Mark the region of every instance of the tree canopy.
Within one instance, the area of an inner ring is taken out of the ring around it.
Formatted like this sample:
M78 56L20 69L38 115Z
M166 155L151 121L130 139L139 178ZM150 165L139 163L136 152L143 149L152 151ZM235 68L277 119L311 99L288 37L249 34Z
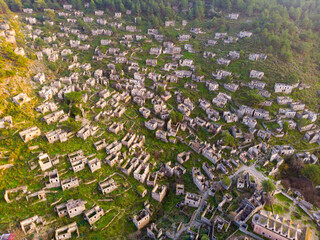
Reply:
M172 119L173 123L175 123L182 122L184 117L183 118L183 114L179 112L172 110L170 113L170 118Z
M269 179L265 179L267 180L264 180L262 184L263 188L264 191L268 193L273 192L276 188L272 181Z
M232 181L231 180L228 176L224 176L222 180L221 179L222 183L226 186L229 186L230 185Z
M223 131L221 135L223 141L226 145L235 146L235 140L233 136L227 131Z
M302 171L303 174L315 185L319 185L320 183L320 167L318 165L310 164L311 165L307 165Z
M0 0L0 14L5 14L9 12L9 10L8 6L4 0Z
M288 132L289 128L289 124L286 120L283 124L283 130L286 134Z
M65 95L65 99L67 102L67 103L71 104L69 103L73 104L76 103L74 104L81 103L82 101L82 92L71 92L66 94Z

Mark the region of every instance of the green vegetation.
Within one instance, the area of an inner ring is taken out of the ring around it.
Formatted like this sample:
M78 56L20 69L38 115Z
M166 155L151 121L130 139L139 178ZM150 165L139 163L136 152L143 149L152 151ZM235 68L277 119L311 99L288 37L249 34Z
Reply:
M232 182L230 178L228 176L224 176L221 181L222 181L222 183L226 186L230 186L231 182Z
M305 118L302 118L297 121L297 122L300 127L306 126L307 125L311 123L311 121L310 120Z
M62 123L62 128L66 130L67 131L71 132L75 132L79 130L80 130L81 126L81 122L75 121L74 119L70 118L68 120Z
M270 98L263 98L259 91L247 88L250 70L254 69L265 72L266 90L273 92L274 82L295 83L301 81L312 86L310 90L294 90L292 97L294 101L303 101L311 109L318 111L320 100L315 95L320 86L318 82L320 55L318 38L320 29L319 14L319 3L315 0L277 0L271 1L213 0L208 1L196 0L167 1L119 0L91 0L89 9L84 8L85 1L71 0L74 9L83 10L85 15L92 16L94 10L104 10L110 20L116 11L122 12L124 16L119 21L125 25L136 23L139 30L145 35L147 28L159 28L159 33L165 35L165 41L172 41L176 46L185 47L177 39L177 35L190 33L190 27L199 27L207 33L197 35L193 34L190 43L197 52L193 53L183 51L183 58L193 59L196 67L194 73L199 76L203 75L205 80L212 79L212 73L219 69L231 71L236 75L219 81L221 92L231 94L232 99L224 109L213 107L221 112L227 109L237 108L239 103L270 111L270 115L275 118L279 108L277 103L268 108L257 104L282 94L272 94ZM176 155L181 152L191 150L188 146L178 141L177 144L165 143L155 138L154 133L143 128L145 120L138 112L139 107L131 102L123 103L127 109L122 119L111 116L102 117L99 121L92 122L101 129L101 137L90 137L85 141L77 137L63 143L58 142L49 145L46 139L42 136L26 144L22 142L17 132L27 127L38 126L43 133L59 128L72 132L79 131L83 122L75 121L74 117L82 114L82 107L86 113L87 120L93 120L98 113L113 109L109 104L103 109L91 108L99 98L91 85L87 92L90 96L85 104L82 99L85 92L74 92L66 94L63 100L53 97L62 109L71 116L66 122L49 125L39 120L44 116L33 109L43 101L36 94L40 87L33 91L25 81L15 79L4 84L6 89L10 89L10 95L25 92L32 98L31 103L20 107L13 104L7 94L0 95L0 113L13 116L15 128L1 130L1 150L8 151L8 160L1 159L1 163L13 162L15 166L9 170L1 173L0 190L27 184L31 193L44 187L43 173L39 169L29 170L29 162L37 159L38 151L32 151L28 148L39 144L39 151L46 152L51 156L61 155L60 163L57 167L63 179L75 175L85 183L80 187L63 193L59 190L56 194L49 194L47 202L29 206L23 200L8 205L0 204L0 221L5 228L35 214L48 217L51 221L57 216L50 204L61 198L61 202L74 198L90 199L87 206L98 205L109 211L92 230L82 217L75 218L79 225L82 239L87 237L91 239L110 238L124 238L136 230L130 218L141 209L145 200L149 200L155 209L152 219L160 225L173 227L170 219L186 223L194 210L188 209L179 210L175 206L183 200L183 196L176 197L173 189L176 182L184 182L186 191L198 193L198 189L193 183L190 171L192 167L201 167L202 163L208 160L199 154L193 153L191 159L183 165L188 171L180 177L162 178L159 183L169 183L169 192L162 203L155 202L150 195L152 187L142 185L131 176L125 180L116 178L119 188L107 197L102 195L97 189L97 183L86 184L94 180L100 181L115 172L121 173L120 169L112 168L104 164L101 170L93 174L87 169L75 174L70 171L70 164L64 155L80 149L87 154L96 153L98 158L102 160L108 155L103 151L97 152L92 143L103 138L109 143L122 139L127 131L146 136L146 149L151 155L152 172L158 170L160 164L170 161L175 164ZM25 47L28 58L14 54L15 45L2 45L0 51L0 83L8 77L22 76L28 67L38 69L33 63L36 58L31 47L38 51L56 44L60 47L67 46L65 39L58 39L53 43L47 43L41 37L59 32L58 21L67 26L66 19L57 17L52 10L41 13L44 8L60 9L66 2L51 0L0 0L0 13L19 12L24 8L33 8L37 12L31 15L41 21L45 18L55 22L54 26L44 25L35 25L44 32L40 37L25 46L22 39L17 36L17 46ZM114 33L111 46L120 48L121 52L128 51L127 57L139 63L140 67L145 67L145 60L149 58L148 49L162 44L155 41L134 41L131 48L117 41L125 34L123 30L108 26ZM191 80L184 78L166 88L159 87L156 94L165 94L165 89L173 95L177 91L194 103L201 97L210 102L217 92L210 92L204 83L195 83L198 89L192 90L183 86ZM227 130L236 123L227 124L222 119L216 122L221 125L223 130L220 134L214 135L205 127L194 126L194 131L199 139L214 144L221 139L226 146L240 146L242 139L235 139ZM290 130L288 122L283 123L283 131L289 133L283 138L271 139L270 146L277 144L291 144L298 150L315 148L318 144L310 144L304 140L304 133ZM206 46L207 39L213 39L213 32L226 32L233 36L244 30L253 31L253 37L245 40L239 39L238 44L225 44L221 47ZM45 71L50 80L69 75L73 72L83 73L81 69L69 70L66 63L72 61L71 56L66 57L68 61L59 59L55 62L48 62L44 55ZM94 69L106 69L106 65L112 62L114 58L92 61L93 51L88 52L72 49L74 55L79 56L79 63L91 62ZM90 44L92 48L97 47L104 36L91 36L90 29L100 27L96 22L86 23L78 17L76 27L90 36ZM242 58L224 67L217 65L216 60L234 50L239 51ZM320 183L319 166L308 165L302 173L316 185ZM173 124L183 121L183 115L176 110L177 104L174 96L167 101ZM229 208L235 211L238 202L249 194L234 190L229 192L234 199ZM116 135L106 131L113 122L124 123L125 129ZM269 57L264 61L248 61L248 53L266 53ZM230 93L222 87L224 83L238 83L242 86L238 91ZM132 78L132 72L127 71L128 66L124 64L116 64L116 72L125 71L121 77ZM209 122L206 112L196 107L191 114L192 118L198 116ZM217 170L215 174L227 187L232 183L231 179ZM171 56L162 54L156 58L159 66L171 61ZM275 190L272 180L264 180L263 189L269 193ZM224 17L228 12L240 12L239 21L232 21ZM201 54L208 50L217 54L215 59L204 59ZM284 214L287 210L285 206L275 204L274 209L275 213ZM195 135L180 131L179 135L184 140L195 139ZM164 28L163 23L167 20L176 20L176 27ZM267 122L267 127L273 131L280 126L275 122ZM54 226L64 225L68 220L64 218L58 219ZM279 193L275 198L284 202L291 202ZM309 120L303 119L297 121L300 126L310 124ZM146 190L150 193L142 200L138 194ZM244 133L248 133L248 128L237 122L239 127ZM230 147L222 151L223 157L229 157ZM79 84L84 83L89 77L81 74ZM180 25L182 19L190 20L186 28ZM216 193L216 200L222 201L223 191ZM147 89L154 83L149 79L145 79ZM150 71L162 73L159 67L150 68ZM105 52L110 46L99 46L100 51ZM263 129L262 121L258 120L257 129ZM207 239L206 233L200 232L201 239ZM127 9L132 10L132 16L124 14ZM148 99L145 106L151 109L152 105ZM222 235L223 240L230 234L230 230ZM106 88L113 91L112 87L99 86L99 90ZM107 229L103 228L113 220L113 224ZM253 139L252 144L258 144L261 140ZM77 39L76 35L70 33L70 39ZM298 213L295 217L300 220L302 214ZM268 167L273 168L276 163L270 163ZM162 218L167 213L169 221ZM22 20L27 15L21 12ZM271 210L271 206L266 204L266 209ZM142 49L131 53L132 49ZM128 150L123 147L120 152ZM141 235L133 237L140 239Z
M224 144L231 146L235 146L235 140L233 136L227 131L226 130L222 132L221 137L223 140Z
M288 132L289 128L289 124L286 120L283 124L283 130L286 134Z
M13 45L2 42L0 46L0 79L14 76L18 73L24 72L24 70L27 66L28 62L27 58L20 55L17 55L14 51Z
M10 12L10 11L5 1L4 0L0 0L0 14L6 14Z
M183 122L182 121L183 119L183 115L179 112L172 110L170 113L170 118L172 119L173 123Z
M275 214L283 215L289 211L289 209L285 207L280 205L275 204L274 203L273 208Z
M283 202L292 203L292 200L288 198L284 195L281 193L277 194L274 196L279 200Z
M320 183L320 169L319 165L309 164L302 170L302 173L315 185L319 185Z
M72 93L67 93L65 96L64 100L65 100L67 104L78 104L82 102L82 97L83 93L81 92L70 92Z
M146 189L143 185L139 185L138 187L137 185L137 191L141 194L143 194L144 193Z
M201 240L209 240L209 239L208 235L203 235L201 238Z
M245 97L247 101L254 103L259 103L264 101L265 99L261 95L257 89L253 90L251 90L246 92L246 96Z
M267 179L265 180L264 180L262 184L263 188L264 191L268 193L269 193L273 192L276 188L272 181L268 179Z

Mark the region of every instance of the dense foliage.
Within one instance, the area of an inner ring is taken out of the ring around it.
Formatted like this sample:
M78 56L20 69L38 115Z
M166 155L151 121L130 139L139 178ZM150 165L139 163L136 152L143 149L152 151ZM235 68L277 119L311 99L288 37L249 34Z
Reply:
M10 77L16 75L16 74L21 68L25 68L27 65L27 58L24 57L20 55L17 55L14 51L12 44L6 44L3 42L0 46L0 78L6 77Z
M224 176L222 180L221 180L224 185L228 187L229 187L232 182L230 178L228 176Z
M305 176L310 179L313 184L315 185L319 185L320 183L320 166L311 164L307 166L302 171Z
M221 138L223 141L225 145L231 146L235 146L235 140L233 136L227 131L223 131L221 134Z
M247 26L249 30L259 34L259 41L256 43L268 47L269 52L277 53L283 59L288 61L293 58L295 53L301 54L307 57L307 60L315 60L318 64L320 61L320 55L319 51L310 51L320 44L316 41L320 27L320 0L250 0L210 0L206 1L196 0L162 0L158 1L152 0L93 0L89 1L73 0L69 0L75 9L85 10L84 4L89 2L90 6L86 11L104 10L110 13L117 11L125 12L127 9L132 10L134 14L142 17L148 19L147 24L151 27L159 27L166 20L171 20L177 17L181 17L189 19L196 19L207 18L210 25L219 23L219 30L224 31L228 30L228 23L220 22L222 15L228 12L238 12L243 16L252 18L251 25ZM48 8L59 9L62 5L67 1L55 0L6 0L0 0L0 10L3 14L8 11L8 7L13 11L20 11L24 8L32 8L39 11ZM253 18L258 15L260 18Z
M268 193L273 192L276 188L272 181L268 179L264 180L262 184L263 188L264 191Z

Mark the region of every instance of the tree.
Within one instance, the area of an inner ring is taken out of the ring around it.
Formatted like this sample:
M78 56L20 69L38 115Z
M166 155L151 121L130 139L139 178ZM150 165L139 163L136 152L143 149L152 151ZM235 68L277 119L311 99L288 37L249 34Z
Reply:
M61 8L61 5L56 1L58 0L52 0L47 2L47 7L53 9L57 10ZM26 0L22 1L24 2Z
M209 239L208 235L202 235L201 240L209 240Z
M173 123L182 122L184 117L183 114L174 110L173 109L170 113L170 118L172 119Z
M165 29L165 30L164 34L166 39L169 41L173 42L175 41L177 36L176 35L176 31L171 30L169 29Z
M301 13L301 8L297 8L295 9L292 5L289 10L289 14L292 19L296 21L300 19Z
M142 20L141 17L136 17L136 23L137 25L141 25L142 24Z
M202 70L200 66L197 66L195 70L196 71L194 71L196 76L201 76L202 74Z
M289 124L286 120L283 124L283 130L286 134L288 132L289 128Z
M288 62L292 59L292 53L291 51L288 47L284 46L281 48L280 54L285 61Z
M288 79L290 82L291 83L298 83L299 81L299 77L297 73L295 72L293 73L291 73L288 78Z
M7 14L9 11L9 9L7 5L4 1L5 0L0 0L0 14Z
M309 28L311 24L310 19L306 16L305 16L302 21L301 23L301 27L304 28Z
M22 10L22 4L20 0L8 0L10 1L6 1L8 2L8 7L9 5L10 10L17 12Z
M200 50L200 46L198 41L197 41L193 43L193 48L195 51L199 51Z
M204 16L204 3L202 1L198 0L197 0L195 4L193 10L194 8L194 10L193 14L194 18L200 18Z
M36 39L34 44L36 45L34 46L41 47L42 47L46 45L45 41L41 38L38 38Z
M221 181L226 187L229 187L231 183L231 179L227 176L225 175Z
M151 21L149 22L151 25L151 27L156 28L158 28L160 26L159 21L159 19L154 15L151 16Z
M71 0L71 3L74 9L81 10L82 9L82 5L81 0Z
M246 6L243 0L236 0L236 6L238 9L243 11L244 9L245 11Z
M227 131L223 131L222 133L222 137L224 144L228 145L235 146L235 140L233 136Z
M52 21L53 21L55 17L55 13L51 10L49 10L45 12L45 16L47 20L48 19Z
M62 128L66 130L66 131L77 132L81 127L81 122L78 122L71 118L68 119L68 120L62 123Z
M82 92L69 92L71 93L66 93L65 96L65 100L66 100L68 104L77 104L82 102Z
M72 105L71 109L70 110L71 116L75 117L78 116L82 116L82 112L80 108L75 105Z
M181 0L181 10L189 9L188 8L188 0Z
M232 5L231 1L229 0L217 0L217 2L216 6L224 10L229 11L231 9Z
M251 16L253 13L253 8L252 4L249 4L246 9L246 12L248 16Z
M84 30L86 32L90 32L90 28L87 22L86 24L82 19L78 19L78 26Z
M138 15L142 14L141 13L141 5L139 1L134 5L134 12Z
M319 185L320 183L320 169L319 165L309 164L302 170L303 175L304 175L315 185Z
M160 86L158 86L157 91L157 92L159 95L163 95L165 92L165 91L164 87Z
M267 179L263 181L262 185L263 189L265 192L269 193L273 192L276 188L272 181L269 179Z
M43 0L35 0L34 3L35 8L39 11L42 11L45 7L46 9L46 2Z
M240 58L243 59L244 58L244 54L245 54L243 50L241 49L239 53L240 53Z
M264 101L264 99L261 95L257 89L253 90L251 90L247 93L247 97L246 98L249 102L254 103L259 103Z
M300 127L306 126L307 125L311 123L311 121L310 120L305 118L300 118L302 119L298 119L297 122Z
M273 46L271 44L268 49L269 54L270 53L273 53L274 51Z
M90 3L90 8L92 11L93 13L96 9L96 5L94 1L95 0L91 0Z

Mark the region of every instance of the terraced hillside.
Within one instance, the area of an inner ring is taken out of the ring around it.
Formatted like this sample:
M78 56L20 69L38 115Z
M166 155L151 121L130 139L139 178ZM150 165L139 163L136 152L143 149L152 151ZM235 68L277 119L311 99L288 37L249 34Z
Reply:
M16 239L72 239L192 239L196 238L243 239L249 233L259 235L253 225L257 219L272 218L272 213L293 221L292 233L298 239L317 239L320 216L318 186L320 182L319 152L320 138L318 114L320 104L319 63L319 1L219 1L89 1L38 1L0 0L1 21L0 26L0 191L4 196L0 201L0 234L13 234Z

